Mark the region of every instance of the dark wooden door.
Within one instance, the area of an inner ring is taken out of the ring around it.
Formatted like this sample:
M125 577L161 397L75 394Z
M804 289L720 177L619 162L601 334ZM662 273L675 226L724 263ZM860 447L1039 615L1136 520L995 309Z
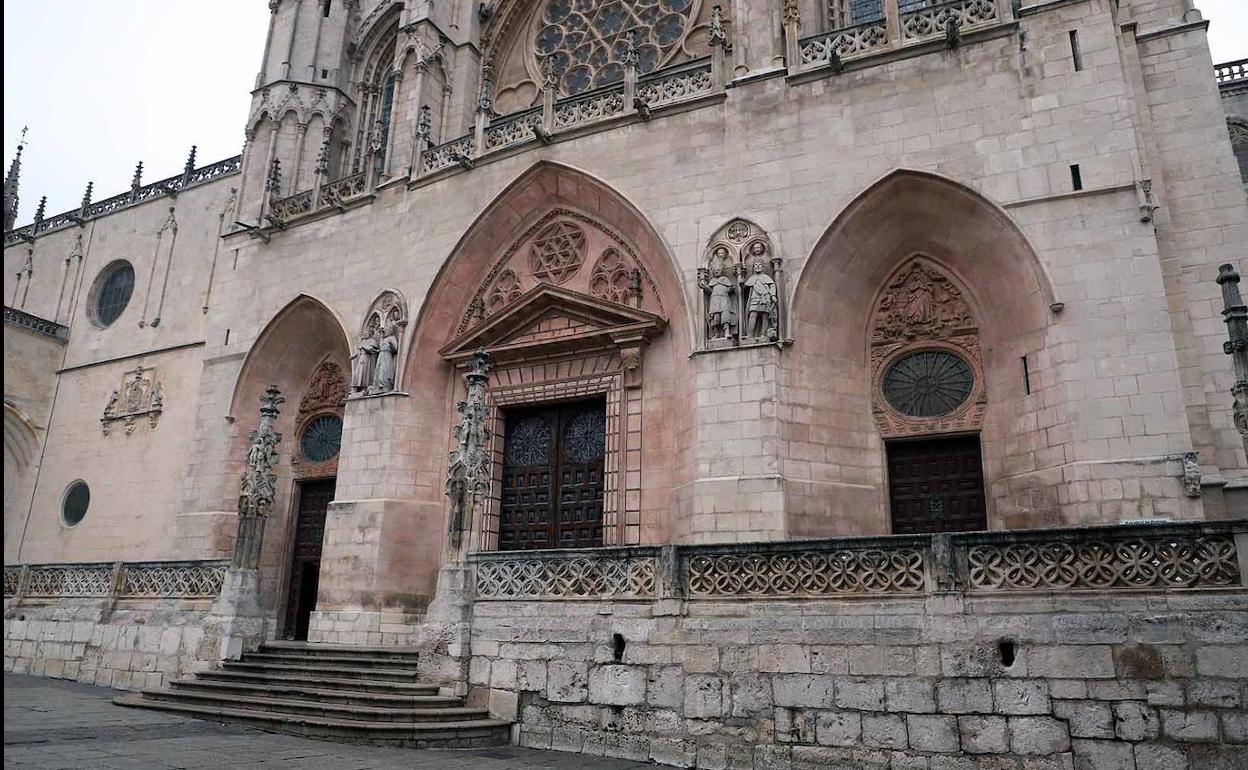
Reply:
M890 442L887 447L892 526L893 534L906 534L981 530L986 528L986 512L984 495L980 441L978 435L939 439Z
M328 504L333 500L335 491L335 478L300 483L286 611L284 634L287 639L307 640L310 616L315 607L319 580L319 569Z
M507 411L506 415L499 544L500 550L588 547L602 546L603 476L605 453L605 408L601 400Z

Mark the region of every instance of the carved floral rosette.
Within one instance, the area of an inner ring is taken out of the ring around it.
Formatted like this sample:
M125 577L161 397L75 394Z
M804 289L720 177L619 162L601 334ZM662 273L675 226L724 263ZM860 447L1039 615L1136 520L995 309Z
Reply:
M708 241L704 254L703 267L699 269L699 285L714 280L716 267L734 284L730 299L733 306L733 332L726 338L721 330L711 329L709 316L710 306L709 289L702 289L702 345L704 349L717 349L742 345L783 342L787 334L786 309L784 298L782 260L777 256L768 233L760 226L739 216L724 224ZM750 286L756 262L763 264L762 272L770 281L772 315L769 321L763 322L762 329L750 329L751 297L755 290Z
M656 287L633 247L616 231L581 212L560 208L551 211L524 231L494 262L463 311L455 334L460 335L503 312L540 284L560 286L579 293L663 315L663 310Z
M876 304L870 335L870 359L873 416L884 438L978 430L982 425L987 405L980 339L975 317L962 289L944 272L925 258L915 258L905 264L889 278ZM901 412L891 404L885 394L885 379L894 365L914 354L928 351L952 354L966 364L971 380L968 396L948 413L933 416L916 416Z
M162 386L155 378L155 368L140 366L133 370L124 373L120 387L113 391L100 419L103 435L109 435L115 422L122 422L125 435L132 434L141 418L146 417L151 427L155 428L163 409L163 397Z
M296 419L296 435L301 443L305 432L317 418L331 416L341 419L349 390L346 376L341 366L333 360L327 359L320 363L309 380L299 404ZM318 463L306 457L300 448L291 452L291 461L297 477L303 479L333 476L337 473L338 455Z

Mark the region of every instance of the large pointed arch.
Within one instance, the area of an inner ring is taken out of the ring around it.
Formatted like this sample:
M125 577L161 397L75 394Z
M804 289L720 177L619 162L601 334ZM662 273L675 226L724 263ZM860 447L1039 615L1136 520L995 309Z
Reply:
M639 208L605 182L573 167L541 160L519 176L482 209L440 268L415 318L402 389L423 396L410 402L412 433L420 438L414 457L417 479L444 478L457 397L461 397L462 382L447 352L452 342L464 339L463 313L510 252L552 213L565 218L582 217L612 232L641 270L646 295L639 306L661 331L624 342L612 352L609 366L628 370L620 375L630 383L609 397L608 424L613 403L625 404L635 418L638 452L628 452L628 463L640 463L644 453L647 470L645 475L621 464L618 475L637 487L619 486L628 506L619 506L621 542L660 542L664 537L671 491L687 480L692 432L693 375L690 360L690 325L676 263L661 237ZM528 284L526 297L548 297L556 314L588 297L562 297L564 293ZM427 503L446 515L449 510L441 487L430 487ZM532 349L508 365L523 366L551 352ZM539 398L568 398L551 384ZM592 271L596 261L588 257L579 269L583 274ZM610 315L611 301L604 301L601 312Z
M793 535L818 535L889 532L889 501L884 436L873 415L871 326L882 290L901 267L921 257L953 279L976 312L982 356L983 418L981 432L989 527L1042 525L1057 515L1056 494L1042 463L1061 463L1060 452L1045 454L1047 438L1033 415L1047 400L1027 394L1059 382L1046 343L1057 301L1046 270L1024 233L1005 210L965 185L936 174L898 169L871 185L849 203L822 234L797 278L792 302L793 358L786 367L790 401L801 406L805 421L782 425L782 433L792 440L822 444L819 454L827 459L812 476L820 486L802 499L833 501L790 512ZM1049 426L1065 421L1057 409L1045 417ZM1031 381L1026 381L1022 357L1029 356Z

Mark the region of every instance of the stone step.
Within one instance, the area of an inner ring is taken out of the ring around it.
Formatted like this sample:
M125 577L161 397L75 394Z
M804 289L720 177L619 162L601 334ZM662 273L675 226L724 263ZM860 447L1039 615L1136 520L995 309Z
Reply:
M419 656L419 650L411 647L379 647L343 645L287 641L271 641L263 644L258 652L297 655L312 658L330 657L385 658L411 661L413 667Z
M143 694L133 693L116 697L113 702L124 706L153 709L205 719L246 725L270 731L342 741L405 746L454 748L501 745L510 742L511 727L509 722L489 719L435 722L386 722L340 719L286 714L235 707L230 708L147 699Z
M406 708L420 708L461 707L464 699L455 696L391 694L348 690L321 689L314 686L305 686L224 681L196 678L170 682L171 687L178 690L215 693L240 699L253 696L303 700L314 700L320 702L371 707Z
M242 663L263 663L285 665L308 666L312 665L336 667L363 668L415 669L418 660L404 658L324 655L312 656L297 653L264 651L255 653L247 653L242 656Z
M391 722L462 722L489 718L488 709L461 707L403 708L368 706L321 702L317 700L275 697L270 694L242 696L177 688L168 690L143 690L143 697L149 700L263 711L293 715L303 715L337 719Z
M342 679L360 678L365 679L404 682L417 682L418 674L415 669L391 668L365 668L330 666L313 661L295 664L244 661L224 661L221 665L223 670L229 671L263 673L273 673L279 675L312 675Z
M201 679L255 683L271 685L294 685L333 690L351 690L359 692L411 695L436 695L439 691L438 686L410 681L398 681L368 678L338 678L314 675L300 675L270 667L261 667L260 671L223 669L202 671L197 676Z

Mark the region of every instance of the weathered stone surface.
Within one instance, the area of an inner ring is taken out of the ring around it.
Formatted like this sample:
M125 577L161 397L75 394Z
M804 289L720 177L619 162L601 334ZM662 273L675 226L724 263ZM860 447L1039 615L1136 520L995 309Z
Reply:
M1005 753L1010 750L1006 718L994 716L960 716L958 720L962 751L971 754Z
M978 679L943 679L936 684L936 695L938 711L950 714L979 713L993 713L992 688L988 680Z
M1115 719L1110 703L1095 701L1062 701L1053 701L1053 713L1057 718L1066 720L1069 726L1070 735L1075 738L1113 738L1115 734Z
M1069 750L1071 745L1066 723L1049 717L1029 716L1009 717L1009 728L1011 736L1011 749L1014 753L1023 754L1050 755Z
M861 714L854 712L823 711L818 713L816 721L816 739L819 744L833 746L853 746L860 742L862 735L862 718Z
M890 678L884 681L886 706L888 711L895 712L922 713L932 713L936 711L936 703L933 684L929 680L901 678Z
M1076 770L1136 770L1134 754L1130 744L1120 742L1077 739L1073 742Z
M1206 646L1196 650L1197 670L1200 675L1205 676L1243 679L1248 678L1248 645L1241 644L1229 646Z
M815 708L829 708L837 704L835 700L836 687L831 677L819 675L801 674L776 675L772 679L772 687L776 705L790 707Z
M939 715L908 715L907 720L907 731L910 747L919 751L940 752L955 752L959 750L959 736L957 718L953 716Z
M1116 676L1111 647L1103 645L1083 645L1079 646L1047 647L1032 648L1027 655L1030 676L1056 678L1083 678L1087 679L1112 678Z
M841 708L877 711L884 711L885 685L881 679L853 678L841 677L836 679L835 705Z
M547 699L553 702L574 703L584 702L588 695L588 665L582 662L560 661L551 661L548 668L547 689L546 695Z
M1162 734L1174 740L1189 742L1206 742L1217 741L1219 737L1217 715L1214 711L1176 710L1162 707L1159 712Z
M1141 743L1134 745L1134 757L1136 770L1189 770L1190 766L1186 753L1181 749L1173 746L1157 743Z
M685 677L685 687L684 713L687 718L719 718L725 714L725 696L722 679L715 675L693 674Z
M905 749L908 745L905 717L900 715L884 714L862 714L862 744L869 748Z

